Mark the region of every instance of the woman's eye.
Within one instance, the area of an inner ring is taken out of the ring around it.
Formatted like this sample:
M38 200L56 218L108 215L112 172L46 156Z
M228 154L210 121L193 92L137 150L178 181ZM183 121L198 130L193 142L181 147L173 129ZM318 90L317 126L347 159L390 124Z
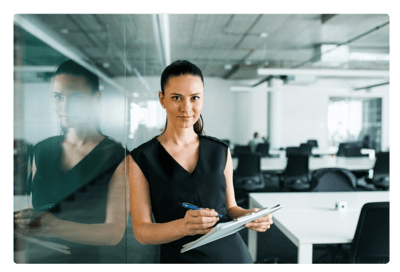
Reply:
M61 95L57 94L56 94L53 96L55 100L60 101L62 99Z
M179 96L173 96L172 98L175 100L181 100L181 97Z
M196 101L197 100L201 98L197 96L195 96L191 98Z

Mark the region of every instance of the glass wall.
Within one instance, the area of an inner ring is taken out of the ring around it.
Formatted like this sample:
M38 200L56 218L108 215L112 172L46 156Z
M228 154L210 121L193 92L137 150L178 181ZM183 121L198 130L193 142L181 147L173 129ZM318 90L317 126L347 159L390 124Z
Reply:
M149 69L161 69L161 64L149 62L148 55L158 60L158 53L152 44L155 36L151 27L152 15L88 15L48 14L44 15L15 15L14 40L14 212L27 222L15 224L14 239L14 262L19 263L149 263L158 262L159 246L140 245L133 235L129 209L126 154L135 147L159 133L165 121L157 103L157 93L152 94L144 78Z

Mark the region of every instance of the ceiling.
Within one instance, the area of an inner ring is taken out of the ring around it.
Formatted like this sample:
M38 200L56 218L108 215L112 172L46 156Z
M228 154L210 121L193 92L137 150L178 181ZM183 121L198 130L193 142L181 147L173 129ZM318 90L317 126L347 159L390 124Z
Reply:
M257 68L332 69L389 70L389 60L347 60L337 63L320 60L322 55L317 49L320 44L331 44L347 46L350 53L360 53L389 54L389 16L376 14L340 14L334 15L312 14L211 14L176 14L168 15L168 22L157 23L153 14L52 14L30 15L19 15L28 20L65 46L87 59L100 71L109 78L140 75L145 76L159 76L166 65L162 53L169 52L171 61L179 59L186 59L196 64L202 71L205 76L239 80L245 79L262 80L266 76L257 74ZM36 67L56 67L67 57L36 37L35 33L17 25L14 32L14 44L21 47L23 54L16 63ZM51 73L47 71L31 72L25 77L25 81L46 80ZM160 30L163 36L157 35ZM165 46L168 41L169 49ZM332 52L340 48L336 47Z

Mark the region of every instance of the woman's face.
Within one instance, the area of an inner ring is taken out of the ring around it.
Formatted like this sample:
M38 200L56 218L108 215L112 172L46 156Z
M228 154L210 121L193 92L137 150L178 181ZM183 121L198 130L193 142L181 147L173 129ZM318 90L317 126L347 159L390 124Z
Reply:
M73 128L85 125L91 122L91 116L96 100L84 78L77 76L66 74L61 74L54 77L52 92L54 109L58 117L64 126L68 128Z
M200 77L191 75L181 75L183 76L173 77L169 79L164 90L164 96L160 91L159 96L161 105L165 107L168 121L168 126L173 125L171 126L182 128L188 128L193 127L197 120L199 119L203 104L203 83Z

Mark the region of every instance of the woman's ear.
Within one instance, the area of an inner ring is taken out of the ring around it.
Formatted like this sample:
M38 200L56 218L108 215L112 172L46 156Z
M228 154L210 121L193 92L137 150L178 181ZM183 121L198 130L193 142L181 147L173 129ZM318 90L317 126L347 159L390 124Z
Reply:
M159 101L163 109L164 107L165 109L163 98L164 100L164 97L161 91L158 92L159 97Z

